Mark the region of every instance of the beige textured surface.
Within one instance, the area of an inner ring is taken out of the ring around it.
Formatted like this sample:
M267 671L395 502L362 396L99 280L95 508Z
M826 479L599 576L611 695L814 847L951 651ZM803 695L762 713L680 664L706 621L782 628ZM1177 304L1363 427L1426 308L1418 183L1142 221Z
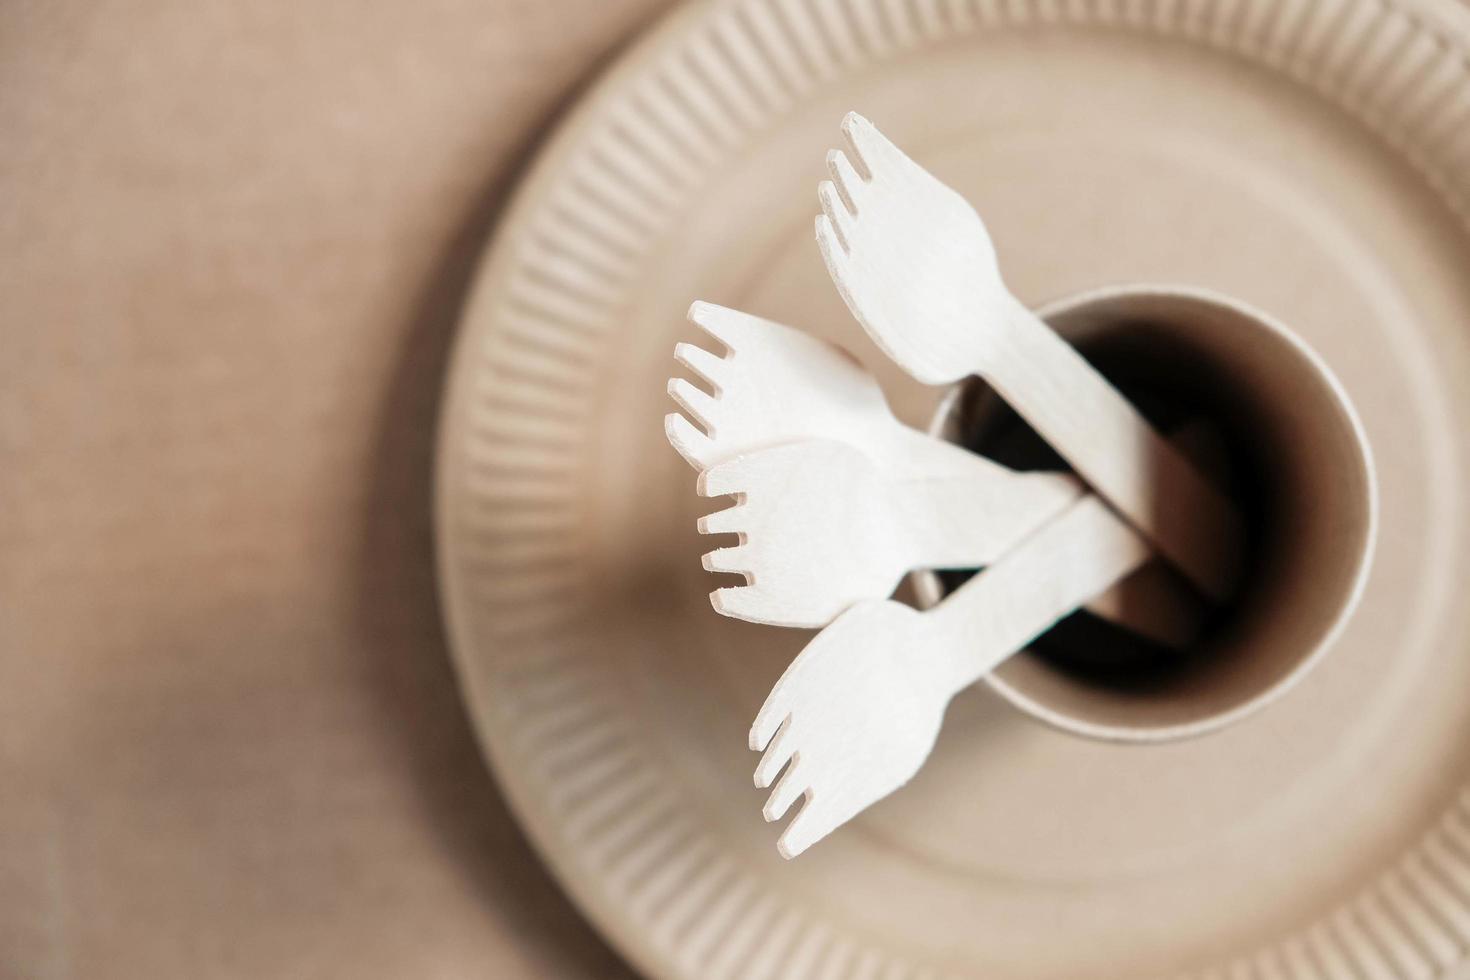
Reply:
M709 980L737 963L752 976L949 975L984 977L1446 977L1470 949L1470 726L1469 612L1454 589L1470 577L1470 527L1458 489L1470 483L1470 283L1465 280L1467 42L1442 0L1303 0L1276 18L1274 0L1155 4L1149 21L1138 4L985 4L1001 23L981 28L975 7L947 4L930 28L892 13L937 11L929 4L833 4L819 23L808 0L747 0L733 19L712 3L658 31L539 160L524 202L501 228L466 315L437 472L436 521L455 657L482 741L519 813L588 911L651 976ZM845 311L812 247L812 188L843 111L858 106L985 215L1016 293L1031 303L1103 283L1146 279L1208 287L1271 312L1320 352L1356 404L1380 463L1383 533L1361 610L1330 656L1287 699L1214 737L1145 748L1101 745L1043 728L975 689L957 699L935 751L915 781L794 862L781 861L751 796L748 724L803 637L710 616L694 518L709 511L660 433L672 346L695 335L682 319L691 295L769 316L848 346L881 380L901 419L928 416L938 392L903 381ZM1364 91L1383 96L1376 118L1411 120L1391 148L1365 119ZM740 107L727 141L706 141L710 103Z
M523 0L435 0L425 3L8 3L0 12L0 669L0 977L611 976L624 971L547 878L507 814L469 736L446 660L434 593L427 505L431 437L443 365L470 264L516 173L552 119L611 52L656 14L657 0L544 4Z

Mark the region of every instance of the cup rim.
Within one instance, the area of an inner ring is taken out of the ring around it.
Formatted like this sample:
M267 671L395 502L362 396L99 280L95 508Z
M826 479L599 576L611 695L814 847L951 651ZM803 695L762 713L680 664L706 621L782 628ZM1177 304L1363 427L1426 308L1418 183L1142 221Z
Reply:
M1099 741L1150 744L1188 739L1223 730L1281 699L1321 662L1349 623L1364 594L1376 551L1379 520L1379 494L1376 464L1368 434L1348 393L1322 356L1284 323L1254 305L1209 288L1191 285L1144 282L1111 284L1060 297L1037 307L1036 314L1044 321L1091 305L1122 300L1181 300L1222 308L1263 328L1295 351L1325 384L1335 408L1352 433L1366 488L1365 527L1350 586L1331 622L1297 664L1263 690L1236 705L1195 720L1165 725L1131 727L1102 723L1068 714L1027 695L992 670L982 678L988 687L1020 711L1056 729ZM968 378L952 384L937 405L926 431L941 439ZM943 598L943 589L936 571L918 570L909 575L921 608L931 608Z

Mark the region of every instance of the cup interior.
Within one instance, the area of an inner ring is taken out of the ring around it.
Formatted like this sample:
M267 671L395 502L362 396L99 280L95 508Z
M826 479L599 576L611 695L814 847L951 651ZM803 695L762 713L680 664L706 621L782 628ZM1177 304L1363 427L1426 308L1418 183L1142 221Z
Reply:
M1323 657L1358 602L1371 562L1376 523L1376 489L1370 446L1347 395L1322 359L1291 331L1260 311L1206 290L1145 286L1102 289L1049 305L1039 313L1189 454L1240 506L1246 525L1244 572L1236 596L1222 607L1209 606L1158 559L1108 596L1115 608L1156 593L1138 584L1163 575L1197 606L1198 630L1182 648L1156 643L1085 610L1074 613L986 678L988 685L1022 711L1073 733L1110 740L1155 741L1199 735L1228 725L1280 697ZM1067 469L1066 463L982 381L973 377L954 388L941 406L930 430L1018 469ZM916 573L914 586L921 605L932 605L974 573Z

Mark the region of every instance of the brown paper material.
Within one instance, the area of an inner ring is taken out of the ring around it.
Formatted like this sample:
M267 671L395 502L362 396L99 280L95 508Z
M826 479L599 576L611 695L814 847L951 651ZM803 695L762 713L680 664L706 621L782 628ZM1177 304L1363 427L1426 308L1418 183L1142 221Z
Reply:
M0 11L0 674L0 976L614 976L624 970L556 888L513 824L471 740L445 655L433 580L428 512L431 445L442 372L469 268L522 164L554 116L610 53L656 13L654 2L198 4L10 4Z

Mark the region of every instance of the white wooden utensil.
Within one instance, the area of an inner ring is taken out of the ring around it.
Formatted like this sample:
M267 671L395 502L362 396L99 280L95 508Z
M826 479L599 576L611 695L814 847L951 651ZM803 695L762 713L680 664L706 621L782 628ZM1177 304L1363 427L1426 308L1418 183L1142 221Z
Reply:
M755 457L739 471L753 500L700 520L701 533L743 532L751 521L772 521L749 546L718 549L703 558L707 570L744 573L750 584L713 591L710 598L717 612L754 622L795 627L821 627L857 600L888 597L904 574L916 568L965 568L986 565L1077 498L1082 484L1067 474L1014 471L981 456L902 424L892 413L876 380L843 350L793 328L715 304L694 303L688 317L729 349L724 358L686 342L675 346L676 359L715 388L711 395L681 377L669 380L668 393L704 430L677 412L665 417L666 436L686 460L703 470L773 447L824 440L815 447L786 449Z
M705 553L702 564L708 571L743 574L748 584L719 588L710 594L712 606L723 615L769 625L821 627L858 602L889 597L901 576L912 569L964 569L992 563L998 542L1019 543L1044 522L1017 528L1003 508L986 507L985 486L963 476L902 477L886 471L864 452L834 439L787 443L737 457L702 473L696 488L704 496L735 495L739 502L700 519L697 529L704 534L739 534L739 544ZM1168 567L1154 563L1085 604L1090 612L1163 646L1182 649L1194 640L1206 615L1204 602ZM1180 443L1202 436L1199 426L1181 433Z
M893 415L876 380L842 349L788 326L702 301L690 307L689 318L730 350L724 358L686 342L675 346L675 358L716 389L711 396L684 379L670 379L669 392L706 427L703 431L678 412L665 417L668 440L695 468L728 467L714 482L741 486L742 504L700 519L701 534L740 533L742 544L704 555L707 570L745 574L748 583L711 592L711 603L721 614L753 622L794 627L822 627L855 602L888 597L903 575L912 569L975 568L989 563L1071 503L1082 490L1074 478L1052 473L1019 473L972 452L903 425ZM1171 576L1150 569L1089 604L1089 610L1166 647L1182 648L1193 640L1203 612L1194 596Z
M708 552L702 561L706 570L746 574L749 585L717 589L710 597L716 611L748 621L814 627L826 625L858 600L889 597L903 575L916 568L971 568L989 564L1081 495L1077 485L1047 485L1028 499L1011 499L1009 481L964 475L906 476L901 467L886 468L862 450L841 441L816 440L784 444L735 458L703 473L698 486L702 495L737 487L741 502L700 519L701 533L739 533L742 543Z
M1017 507L1036 495L1064 505L1080 484L1075 478L1054 473L1019 473L901 423L892 412L877 381L846 351L797 329L741 311L706 302L693 303L687 317L728 350L724 357L687 342L676 344L675 359L714 389L708 393L684 378L670 378L667 391L686 414L672 413L665 417L665 432L671 444L692 466L701 470L754 450L805 439L831 439L859 447L888 466L902 464L906 474L965 474L985 486L984 497L993 504Z
M909 780L928 758L950 699L1090 598L1102 592L1150 559L1151 545L1117 516L1095 495L1088 495L999 561L978 574L933 609L922 613L894 601L867 601L852 607L811 640L776 683L751 727L749 747L764 753L755 771L755 785L765 788L781 774L763 810L767 821L779 820L799 797L806 801L779 839L778 852L789 859Z
M1009 292L1000 275L995 250L982 220L966 200L915 163L861 116L850 112L841 125L849 148L827 155L832 178L818 186L823 213L816 218L816 237L831 278L859 323L890 357L919 381L939 386L975 373L983 377L1104 497L1154 541L1164 555L1209 596L1220 600L1231 594L1238 572L1243 526L1231 503L1198 474L1190 462L1165 440L1102 375Z

